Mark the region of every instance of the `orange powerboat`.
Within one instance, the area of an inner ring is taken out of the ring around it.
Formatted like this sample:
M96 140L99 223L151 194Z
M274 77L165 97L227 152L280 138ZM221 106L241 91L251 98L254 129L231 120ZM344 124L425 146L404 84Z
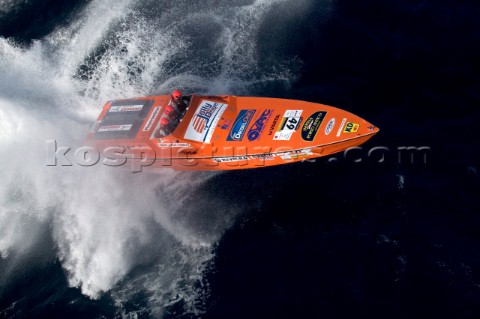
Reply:
M296 162L328 155L362 144L379 131L374 125L351 113L331 106L303 101L260 97L210 96L191 95L176 97L168 95L110 101L106 103L94 127L87 137L87 143L97 149L104 156L104 164L116 166L124 165L128 161L136 162L137 167L168 167L180 170L224 170L256 168Z

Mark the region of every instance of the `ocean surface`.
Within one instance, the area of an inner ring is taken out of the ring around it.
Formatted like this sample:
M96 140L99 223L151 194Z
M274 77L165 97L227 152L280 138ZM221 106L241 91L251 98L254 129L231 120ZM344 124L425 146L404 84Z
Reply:
M88 1L0 0L0 318L480 318L480 133L480 5L478 1L414 0L385 1L321 0L94 0ZM49 141L74 148L83 140L106 100L165 93L177 88L187 93L248 95L298 99L337 106L358 115L379 127L382 131L359 149L312 161L247 171L130 173L106 167L46 166Z

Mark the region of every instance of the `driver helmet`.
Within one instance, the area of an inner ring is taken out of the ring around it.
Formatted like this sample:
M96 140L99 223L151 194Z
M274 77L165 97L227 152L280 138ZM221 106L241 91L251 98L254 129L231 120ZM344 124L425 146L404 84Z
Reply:
M169 116L172 116L174 113L174 109L171 105L167 105L165 108L165 114Z
M168 126L170 122L166 117L164 117L160 120L160 124L163 126Z
M178 100L180 97L181 99L182 93L180 90L176 90L172 92L172 98L173 96L174 100Z

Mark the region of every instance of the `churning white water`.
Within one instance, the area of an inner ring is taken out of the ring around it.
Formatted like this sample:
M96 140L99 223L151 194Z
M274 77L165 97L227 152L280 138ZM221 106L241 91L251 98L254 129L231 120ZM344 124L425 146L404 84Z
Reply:
M192 1L94 0L66 25L59 26L50 34L23 47L8 39L0 38L0 252L5 260L20 258L43 243L41 235L47 229L53 241L55 254L66 271L70 285L77 287L88 297L97 298L106 291L116 300L119 315L130 316L143 311L160 317L166 307L181 300L187 312L197 312L199 289L208 289L202 285L202 274L208 261L213 257L212 246L232 222L239 209L233 203L224 203L202 189L214 173L182 173L166 170L155 173L132 174L127 170L103 166L47 166L47 141L56 140L59 146L78 147L106 100L167 92L178 87L188 92L246 94L252 86L270 81L283 81L288 85L292 77L287 67L273 65L269 74L259 73L256 58L255 35L265 14L283 0L235 1L207 1L201 4ZM147 309L125 310L124 304L141 292L145 297ZM16 6L16 1L1 1L0 12L6 14ZM147 270L129 276L132 270L148 264Z

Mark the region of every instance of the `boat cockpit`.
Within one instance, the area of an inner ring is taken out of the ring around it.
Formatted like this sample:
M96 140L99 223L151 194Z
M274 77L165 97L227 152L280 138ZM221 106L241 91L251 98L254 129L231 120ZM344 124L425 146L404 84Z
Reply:
M152 138L159 138L167 136L173 133L178 126L182 120L189 107L191 100L192 96L190 95L181 97L179 102L175 103L172 99L166 106L162 108L160 118L152 134Z

